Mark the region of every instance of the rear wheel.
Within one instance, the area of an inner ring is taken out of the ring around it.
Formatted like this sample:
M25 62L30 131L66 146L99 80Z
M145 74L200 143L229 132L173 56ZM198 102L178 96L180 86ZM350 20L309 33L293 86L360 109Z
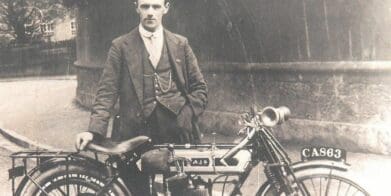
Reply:
M309 195L311 196L315 195L324 196L322 195L329 196L369 196L369 193L364 190L361 186L349 179L338 174L324 172L322 173L311 173L303 174L299 173L295 174L298 181L300 185L306 193L305 195ZM274 196L279 195L270 183L268 183L263 185L256 195L259 196Z
M23 196L63 196L67 195L72 196L90 196L94 195L111 196L133 195L125 188L125 186L117 180L113 180L110 184L111 179L104 175L105 171L99 171L76 165L69 165L67 172L65 165L60 165L58 166L42 172L37 172L32 175L34 182L30 180L24 185L18 189L18 195Z

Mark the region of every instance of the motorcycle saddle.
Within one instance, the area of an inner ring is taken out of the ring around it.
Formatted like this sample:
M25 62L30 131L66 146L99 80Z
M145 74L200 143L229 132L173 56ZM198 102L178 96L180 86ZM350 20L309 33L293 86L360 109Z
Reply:
M142 145L147 143L151 141L149 137L145 136L139 136L120 142L115 142L109 139L104 139L98 143L90 143L87 147L87 149L97 152L103 153L109 155L120 155L129 152L133 151Z

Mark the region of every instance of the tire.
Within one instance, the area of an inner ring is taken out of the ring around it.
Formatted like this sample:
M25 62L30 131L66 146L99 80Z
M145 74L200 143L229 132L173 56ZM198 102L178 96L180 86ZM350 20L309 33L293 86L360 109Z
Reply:
M316 195L341 196L348 196L352 195L357 196L369 196L370 194L364 189L356 183L346 177L343 176L343 173L333 170L331 174L329 169L313 169L315 170L309 169L298 172L296 172L295 175L300 185L305 188L307 195ZM266 182L257 192L256 196L278 196L275 190L270 183Z
M57 166L56 166L42 172L40 171L35 172L32 176L33 180L48 193L48 196L66 195L67 180L66 177L68 173L69 196L89 196L96 195L109 180L104 171L100 171L77 165L71 163L68 167L68 172L66 171L66 165L62 164ZM35 184L29 179L27 183L18 188L16 195L23 196L46 196L46 194ZM130 196L132 195L123 184L116 180L106 191L98 195L107 196Z

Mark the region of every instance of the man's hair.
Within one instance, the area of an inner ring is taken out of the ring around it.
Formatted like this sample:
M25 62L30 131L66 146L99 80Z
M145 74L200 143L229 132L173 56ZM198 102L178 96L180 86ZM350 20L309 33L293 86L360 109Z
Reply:
M138 0L133 0L133 2L136 6L138 2ZM164 4L168 3L169 2L171 1L169 0L164 0Z

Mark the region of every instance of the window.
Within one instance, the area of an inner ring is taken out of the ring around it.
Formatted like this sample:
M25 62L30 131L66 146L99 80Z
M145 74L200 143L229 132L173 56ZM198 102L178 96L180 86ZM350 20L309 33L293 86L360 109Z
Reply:
M72 35L76 35L76 23L73 19L71 22L71 29Z
M54 31L54 26L53 22L49 22L47 23L42 23L41 26L41 32L42 32L44 36L49 36L53 35Z

